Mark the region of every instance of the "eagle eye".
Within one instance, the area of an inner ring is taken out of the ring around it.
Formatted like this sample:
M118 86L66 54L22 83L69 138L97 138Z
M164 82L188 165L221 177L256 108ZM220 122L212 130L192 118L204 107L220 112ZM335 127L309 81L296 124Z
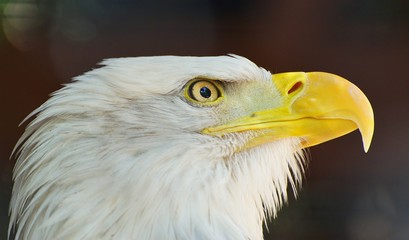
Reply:
M220 82L212 80L207 80L195 79L190 82L187 85L185 89L185 96L189 101L208 105L209 104L214 104L219 102L219 101L222 97L222 86Z

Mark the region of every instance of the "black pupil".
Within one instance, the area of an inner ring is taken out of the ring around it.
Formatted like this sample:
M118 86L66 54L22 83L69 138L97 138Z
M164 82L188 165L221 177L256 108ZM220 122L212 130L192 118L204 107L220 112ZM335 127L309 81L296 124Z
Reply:
M211 95L212 94L210 89L206 87L202 87L200 90L200 95L204 98L209 98Z

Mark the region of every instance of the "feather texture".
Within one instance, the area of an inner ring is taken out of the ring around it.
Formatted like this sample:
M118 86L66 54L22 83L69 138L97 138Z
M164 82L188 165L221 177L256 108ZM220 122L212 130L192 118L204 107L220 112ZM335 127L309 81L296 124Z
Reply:
M35 116L18 143L18 158L14 172L14 186L10 209L11 215L9 232L15 230L16 239L233 239L263 239L262 225L268 216L275 217L282 204L287 200L287 184L291 185L295 192L302 179L304 160L299 139L295 138L279 140L243 151L238 151L255 133L237 133L219 137L213 137L199 133L204 128L247 113L248 109L227 107L223 108L194 106L186 102L181 93L184 86L191 79L201 77L220 80L232 85L230 92L234 93L247 84L256 84L275 92L270 80L271 74L243 57L235 56L207 57L185 57L165 56L113 59L103 61L104 67L94 70L76 78L60 90L27 118Z

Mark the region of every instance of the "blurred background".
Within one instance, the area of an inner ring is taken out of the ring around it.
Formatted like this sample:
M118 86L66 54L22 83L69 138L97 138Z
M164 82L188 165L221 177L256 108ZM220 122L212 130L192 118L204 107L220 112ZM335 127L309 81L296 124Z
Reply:
M278 218L270 222L266 231L266 239L349 239L353 240L400 239L409 240L409 92L409 0L318 0L314 1L220 0L88 0L81 1L63 0L0 0L0 105L0 239L5 239L8 220L8 204L11 192L11 173L15 159L10 159L10 154L25 125L17 127L24 117L46 100L50 94L73 77L93 68L104 58L153 55L221 55L231 53L242 55L275 73L289 71L323 71L335 73L348 79L360 87L372 103L375 114L375 134L369 154L364 153L359 133L355 132L339 139L311 148L311 160L302 190L296 199L292 198L279 214Z

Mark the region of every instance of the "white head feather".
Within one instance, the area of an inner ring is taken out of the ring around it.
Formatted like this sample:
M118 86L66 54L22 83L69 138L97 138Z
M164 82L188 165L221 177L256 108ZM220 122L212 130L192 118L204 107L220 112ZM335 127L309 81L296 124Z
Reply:
M276 91L271 83L271 74L243 57L235 56L207 57L186 57L164 56L112 59L104 61L104 67L90 71L58 91L45 103L30 115L36 117L28 126L18 145L21 145L14 173L15 182L11 204L10 232L15 227L16 239L232 239L263 239L262 225L267 216L275 217L281 205L287 198L287 183L291 184L294 190L302 178L303 160L299 139L285 139L258 146L244 151L236 151L250 138L250 133L231 134L221 138L200 134L204 128L220 123L222 111L216 107L200 107L189 104L180 93L189 80L200 77L235 83L244 82L258 82L271 91ZM230 110L231 117L245 114L246 109L239 108Z

